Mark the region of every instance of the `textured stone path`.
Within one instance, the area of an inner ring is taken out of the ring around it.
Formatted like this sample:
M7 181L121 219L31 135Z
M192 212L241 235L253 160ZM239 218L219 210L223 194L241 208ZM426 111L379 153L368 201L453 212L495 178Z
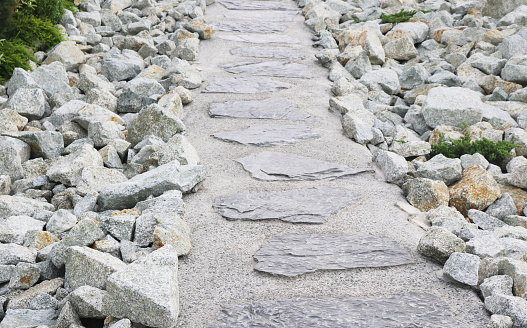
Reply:
M214 37L202 46L196 66L202 70L205 82L185 118L189 139L196 148L207 171L207 177L199 192L185 197L193 247L188 256L181 258L179 277L181 311L177 327L483 327L488 317L481 302L473 291L448 284L435 276L440 267L421 258L414 250L424 231L408 222L407 216L393 205L404 199L398 187L385 183L375 175L369 151L343 135L339 117L328 111L329 87L326 70L316 63L311 34L293 1L229 1L225 0L207 7L207 20L219 29Z

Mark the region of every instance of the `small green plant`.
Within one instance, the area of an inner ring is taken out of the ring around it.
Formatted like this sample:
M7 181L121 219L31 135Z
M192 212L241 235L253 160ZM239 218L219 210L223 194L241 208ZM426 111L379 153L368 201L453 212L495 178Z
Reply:
M431 10L416 10L406 11L405 9L401 9L401 11L397 13L388 15L383 13L382 12L380 17L382 21L382 23L395 23L406 22L410 20L418 11L425 13L428 13L433 11Z
M21 42L16 43L2 39L0 42L0 80L10 77L13 71L16 67L20 67L27 70L30 69L29 62L30 60L35 61L37 60L32 55Z
M510 156L510 151L519 146L511 142L503 140L495 142L485 138L472 141L471 137L467 130L467 125L464 121L461 127L464 133L464 137L457 140L448 140L443 133L440 133L437 144L431 146L431 151L430 156L434 156L438 154L442 154L446 157L451 158L458 158L465 154L473 154L478 153L482 155L490 162L499 165L502 161Z

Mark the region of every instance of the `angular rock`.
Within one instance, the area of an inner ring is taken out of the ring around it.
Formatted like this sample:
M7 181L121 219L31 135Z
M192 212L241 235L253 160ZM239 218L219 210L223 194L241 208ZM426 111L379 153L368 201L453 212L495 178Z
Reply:
M55 279L43 281L18 295L12 298L9 302L7 308L10 309L25 309L29 308L31 302L39 295L44 293L46 294L53 295L59 288L63 286L64 280L63 278L55 278Z
M460 159L456 159L446 158L443 154L439 154L418 167L417 176L434 180L440 180L444 182L449 185L456 181L460 180L462 176L462 170L461 163Z
M83 52L79 48L74 41L63 41L56 45L47 55L46 59L43 64L47 65L53 62L58 61L62 63L67 71L76 70L78 69L79 65L84 63L85 59Z
M452 88L436 87L429 91L426 100L422 107L422 113L427 125L434 128L440 125L460 126L460 122L466 121L469 126L482 121L482 110L483 104L478 93L468 89L456 87Z
M28 216L23 215L21 216L11 216L7 218L0 219L0 241L3 243L15 243L21 245L23 244L27 233L33 232L42 231L45 224L45 222L34 219Z
M158 196L169 190L179 190L185 193L189 192L198 183L204 179L204 171L202 166L197 166L189 165L181 166L177 160L158 167L145 173L138 175L125 182L107 186L100 191L98 202L101 210L131 208L138 202L143 201L151 195Z
M449 202L449 194L448 189L444 182L440 181L423 178L416 178L408 181L403 184L402 188L407 200L415 207L422 211L427 211L443 205L447 206Z
M65 264L65 282L73 290L86 285L101 289L105 289L107 285L107 278L114 272L122 270L126 268L126 264L114 257L106 253L99 252L87 247L72 246L68 250L68 255Z
M493 295L485 299L485 306L491 313L495 314L506 315L512 318L516 326L521 327L527 325L527 312L524 310L527 309L527 301L519 297L503 295Z
M67 156L58 159L52 163L47 172L47 175L51 180L60 182L67 185L73 185L81 173L84 168L103 168L103 161L99 153L90 145L83 145L79 150Z
M466 247L465 242L447 230L441 227L430 227L421 238L418 245L417 250L421 255L428 257L440 263L445 263L453 252L457 252L463 253Z
M174 247L167 245L153 252L144 258L129 265L124 269L114 273L108 278L107 287L107 294L104 300L104 312L118 318L126 317L132 321L152 327L170 327L175 326L179 312L178 267L178 255ZM123 303L123 298L128 301Z
M311 116L298 108L295 104L286 98L270 98L262 100L242 101L231 101L223 103L211 103L208 113L212 117L227 118L225 117L240 118L265 119L294 120L305 120L311 118Z
M328 270L370 267L381 267L402 265L413 263L411 256L394 240L366 235L352 234L348 235L334 234L283 234L274 237L253 256L258 262L255 266L255 270L266 272L277 275L294 276L318 270Z
M414 45L412 40L406 36L401 38L389 41L384 45L384 49L386 57L398 60L408 60L414 58L418 56L418 52Z
M513 215L517 213L517 209L513 199L508 193L504 192L501 197L488 207L486 211L487 214L499 219L502 220L508 216Z
M8 309L1 323L1 328L15 328L26 327L49 326L53 326L59 314L57 310L53 309L38 310L22 309Z
M132 240L132 238L135 226L135 222L138 215L120 214L113 215L107 216L103 216L100 221L100 225L102 229L109 232L112 236L119 240Z
M494 295L499 295L499 294L512 296L512 292L513 282L512 278L506 275L497 275L484 279L483 283L480 285L480 289L484 298Z
M252 192L248 191L219 197L215 199L213 207L218 209L219 214L230 220L255 220L278 219L288 222L299 223L322 223L326 221L329 216L345 206L353 204L361 197L344 189L324 187L316 187L307 189L299 189L282 192Z
M143 108L155 102L155 98L150 98L154 95L161 95L165 93L165 90L161 84L154 80L142 77L144 78L136 78L126 84L126 85L123 89L123 93L119 96L118 107L119 112L138 112Z
M492 216L480 211L472 209L471 208L468 212L468 216L472 222L476 224L480 228L484 230L492 230L495 228L505 226L504 222Z
M478 286L478 271L480 262L480 258L478 256L470 254L456 252L451 254L447 261L445 263L443 269L443 273L448 277L458 282L471 286Z
M48 159L55 158L60 156L64 148L64 141L62 136L59 132L49 131L37 131L33 132L27 131L21 132L14 132L4 133L3 135L18 139L23 141L27 143L31 148L34 157L43 157L44 159Z
M492 315L490 320L486 328L511 328L513 327L513 323L512 319L508 316L493 314L495 315Z
M523 84L527 83L527 56L523 55L519 55L513 57L507 61L501 73L502 78L507 81ZM520 37L520 39L527 43L524 39ZM525 53L525 50L522 51Z
M306 79L313 78L314 76L306 65L284 61L273 61L263 62L260 61L256 62L241 62L219 66L221 68L230 73L243 74L254 76L269 76L293 78L302 78Z
M481 166L485 169L489 168L489 163L484 156L478 153L476 153L472 155L468 154L465 154L460 157L462 169L464 170L469 167L473 165L477 164Z
M453 206L465 216L470 209L484 210L501 196L501 190L497 183L491 175L479 165L474 165L464 170L462 179L454 185L450 187L450 204Z
M72 228L76 225L77 221L77 217L68 211L61 209L56 212L53 215L46 224L46 230L52 233L59 234L68 230Z
M55 210L54 206L46 202L41 201L21 196L0 195L0 218L4 218L12 216L25 215L31 216L36 213L44 211L53 211Z
M280 82L264 77L236 77L232 78L218 78L210 82L202 92L213 93L258 93L271 92L292 87L292 85L288 83Z
M263 180L307 180L334 179L371 171L371 169L365 168L352 169L344 165L321 161L307 157L277 152L266 151L257 153L236 160L256 179Z
M128 53L124 54L124 51L122 55L113 55L104 59L101 64L101 73L107 77L111 81L118 81L129 80L133 78L139 74L145 67L144 63L142 59L139 55Z
M81 286L74 290L70 295L69 301L77 314L78 314L80 318L93 318L104 319L106 315L103 309L103 300L107 293L103 290L87 285Z
M46 112L49 112L49 106L45 92L41 89L34 88L30 89L23 88L19 88L15 93L11 95L5 106L6 109L10 109L27 118L30 120L37 120L42 118Z
M386 151L380 151L375 158L375 162L380 168L384 174L385 180L388 182L393 182L400 181L408 172L408 165L404 157L392 152Z
M126 138L132 145L135 145L141 141L146 137L150 135L156 136L162 139L166 142L174 135L185 130L185 127L180 119L171 112L155 104L152 104L146 108L142 109L136 119L131 122L128 126L128 132Z
M271 146L283 144L291 144L312 138L317 138L321 137L318 133L314 132L312 128L302 125L289 125L268 124L264 125L254 125L244 130L228 132L221 132L213 134L214 137L230 142L237 142L242 144L260 146Z
M61 62L54 62L48 65L43 65L36 68L31 74L32 79L45 91L48 97L51 97L56 94L61 92L66 93L71 93L72 91L67 73L64 66Z
M30 288L32 286L39 280L40 276L40 271L38 265L24 262L19 262L14 269L8 286L11 289L21 289L25 290Z

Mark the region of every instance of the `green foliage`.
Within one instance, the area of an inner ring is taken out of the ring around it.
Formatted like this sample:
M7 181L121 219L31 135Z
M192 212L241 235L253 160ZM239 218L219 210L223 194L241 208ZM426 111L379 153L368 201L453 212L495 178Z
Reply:
M433 11L431 10L415 10L407 11L403 9L401 9L401 11L397 13L388 15L387 15L383 13L382 12L380 17L382 21L382 23L395 23L406 22L410 20L418 11L425 13L428 13Z
M25 15L35 16L35 17L51 21L52 24L56 24L59 23L64 13L65 9L68 9L72 11L76 11L76 7L72 2L65 0L23 0L21 4L18 9L18 13Z
M13 40L18 39L31 48L36 49L46 49L51 47L64 40L64 39L60 31L51 21L41 18L36 18L35 16L23 15L17 15L16 19L13 22L11 31L7 35L8 38Z
M5 31L9 29L11 25L15 12L17 5L17 0L0 0L0 35Z
M0 80L5 80L9 78L16 67L20 67L27 70L30 69L28 64L29 60L36 61L32 54L27 50L21 42L12 42L4 39L0 41Z
M511 142L502 140L497 142L494 142L485 138L478 140L472 141L470 135L466 129L466 122L463 122L462 126L464 133L464 138L457 140L447 140L444 135L445 134L440 133L437 145L432 145L432 149L430 155L432 157L438 154L442 154L446 157L451 158L458 158L465 154L473 154L478 153L482 155L490 162L499 165L502 161L510 156L509 152L513 149L519 146Z

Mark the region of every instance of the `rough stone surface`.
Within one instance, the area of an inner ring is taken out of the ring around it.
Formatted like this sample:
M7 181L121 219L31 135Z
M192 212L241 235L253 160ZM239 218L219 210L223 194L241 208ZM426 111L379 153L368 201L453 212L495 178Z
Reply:
M482 110L483 104L478 94L471 90L457 87L451 88L438 87L430 90L422 108L422 113L427 125L434 128L440 125L460 126L460 122L466 121L469 126L482 121Z
M237 56L250 57L267 58L290 59L300 58L306 55L301 51L293 48L287 47L279 47L257 46L253 47L248 47L236 48L231 50L231 54Z
M415 178L404 183L402 187L408 201L415 207L423 211L427 211L435 208L441 205L448 205L449 201L449 194L448 189L444 182L442 181L423 178Z
M407 294L405 295L389 295L381 297L359 298L333 298L278 300L263 301L247 304L235 305L225 309L215 318L209 328L232 327L248 328L263 323L272 328L297 326L329 328L337 326L360 327L370 326L373 321L377 327L391 327L395 324L399 326L410 327L432 327L437 326L452 328L459 326L449 312L444 310L447 305L437 300L435 296L424 294ZM421 306L413 306L417 303Z
M217 208L220 215L231 220L258 220L279 219L283 221L297 223L322 223L326 221L329 216L344 207L353 204L359 200L361 197L344 189L324 187L314 187L316 188L300 189L282 192L252 192L248 191L219 197L215 200L213 207Z
M163 141L167 141L175 134L183 131L185 127L180 119L171 112L155 104L152 104L146 108L142 109L136 119L129 124L128 133L126 137L127 141L134 145L138 143L148 136L153 135L163 139Z
M266 272L277 275L294 276L318 270L331 270L368 267L382 267L409 264L414 262L411 256L400 246L395 241L390 239L357 234L353 235L311 234L282 234L274 237L253 256L258 262L255 266L255 270Z
M448 158L441 154L439 154L418 167L417 174L420 177L426 178L434 180L440 180L444 182L449 185L456 181L460 180L462 176L461 160Z
M480 258L476 255L454 252L456 253L451 254L447 261L445 263L443 268L443 272L446 276L459 282L471 286L476 286L478 283L478 271L480 262Z
M450 188L450 204L460 211L463 215L467 215L468 210L473 209L484 210L501 196L501 190L497 183L491 175L479 165L475 165L466 169L463 173L462 179Z
M442 227L430 227L419 241L417 249L420 254L430 258L440 263L445 263L453 252L464 252L466 246L464 241Z
M302 156L282 153L278 152L265 151L257 153L236 160L256 179L263 180L307 180L334 179L371 171L371 169L365 168L361 168L355 169L339 164L321 161Z
M64 143L63 136L59 132L51 131L22 131L20 132L11 132L3 134L4 135L24 141L31 147L32 154L36 157L42 157L45 159L52 159L60 156L64 148Z
M257 62L239 62L232 64L222 65L221 68L230 73L243 74L261 76L269 76L293 78L301 78L308 79L315 76L310 71L308 67L302 64L292 63L285 61L273 61L263 62L259 61Z
M314 132L312 128L302 125L290 125L269 124L265 125L254 125L244 130L228 132L221 132L213 134L214 137L221 139L225 141L237 142L242 144L260 146L271 146L283 144L292 144L303 140L321 137L318 133Z
M280 82L264 77L234 77L232 78L218 78L210 82L204 90L203 92L216 93L246 93L250 94L255 93L260 93L271 92L289 88L293 85L284 82Z
M210 117L227 118L227 117L238 118L266 119L293 120L305 120L311 118L311 116L297 107L293 102L285 98L270 98L262 100L242 101L231 101L223 103L211 103L209 110Z
M174 247L167 245L153 252L144 258L129 265L124 269L114 273L108 278L107 287L108 294L104 300L104 312L119 318L127 317L132 321L152 327L171 327L176 324L179 311L178 270L178 255ZM122 299L128 300L123 304Z
M85 285L77 288L72 292L69 300L76 313L78 314L80 318L95 318L104 319L106 316L103 310L103 302L106 292L100 289L91 286Z
M408 165L404 157L392 152L386 151L381 151L376 155L375 160L376 164L378 165L384 174L385 178L387 182L391 182L400 181L408 172Z

